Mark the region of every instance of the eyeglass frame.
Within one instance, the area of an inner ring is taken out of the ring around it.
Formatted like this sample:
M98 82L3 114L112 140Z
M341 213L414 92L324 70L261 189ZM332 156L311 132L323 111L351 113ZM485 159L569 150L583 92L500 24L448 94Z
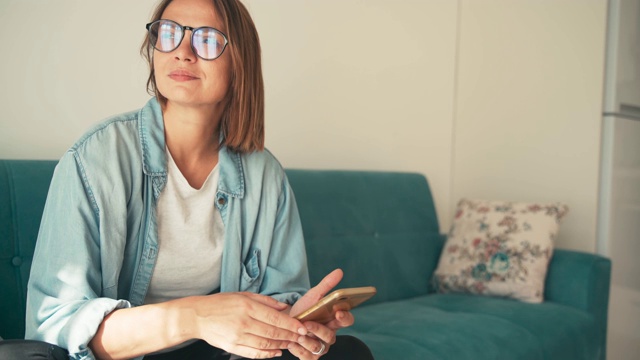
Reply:
M182 35L180 40L174 49L168 51L164 51L157 48L155 44L150 44L154 49L163 53L169 53L179 48L185 36L186 30L191 30L190 46L192 51L195 55L203 60L207 61L211 61L215 60L221 56L224 52L226 48L229 43L227 35L221 31L213 27L209 26L203 26L195 28L190 26L186 26L182 25L175 21L167 19L159 19L145 25L151 39L150 29L153 24L158 23L162 21L174 23L180 27L182 31ZM212 29L216 32L220 34L223 38L225 42L219 55L214 58L210 59L205 58L199 55L196 49L193 44L194 33L201 29ZM156 40L157 42L157 35Z

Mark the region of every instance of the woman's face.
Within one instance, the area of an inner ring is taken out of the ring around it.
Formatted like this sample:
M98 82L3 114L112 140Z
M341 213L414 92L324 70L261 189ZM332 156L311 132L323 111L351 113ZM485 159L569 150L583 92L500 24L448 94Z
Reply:
M185 30L183 39L178 48L171 52L165 53L155 50L153 59L156 84L159 91L167 99L168 103L194 107L224 107L224 99L230 85L231 73L231 61L228 48L223 52L221 56L214 60L207 61L200 58L193 52L191 45L192 30ZM195 28L206 26L215 28L225 33L227 32L211 0L173 0L163 13L161 18L174 21L183 26L189 26Z

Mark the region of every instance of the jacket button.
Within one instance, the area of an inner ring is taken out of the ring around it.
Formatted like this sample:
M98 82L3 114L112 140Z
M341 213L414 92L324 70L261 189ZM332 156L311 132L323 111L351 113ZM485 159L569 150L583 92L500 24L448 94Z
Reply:
M12 264L14 267L18 267L22 265L23 261L21 257L20 256L16 256L12 258Z
M224 206L226 202L226 199L224 197L220 197L217 202L219 202L217 203L221 206Z

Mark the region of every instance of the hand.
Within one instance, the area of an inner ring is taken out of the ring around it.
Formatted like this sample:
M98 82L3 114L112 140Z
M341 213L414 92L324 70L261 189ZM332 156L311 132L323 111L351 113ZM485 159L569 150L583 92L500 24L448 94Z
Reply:
M288 348L293 355L303 360L315 360L327 353L331 345L335 343L336 331L338 329L350 326L354 323L354 317L349 311L337 311L333 320L326 324L322 324L310 321L303 323L310 334L305 336L300 336L296 343L291 343ZM318 285L311 289L301 298L297 301L291 309L290 314L294 316L304 311L321 299L339 283L343 276L342 270L336 269L325 277ZM324 342L324 351L317 355L312 353L319 352L323 346Z
M298 341L301 335L307 335L307 330L299 321L280 312L288 306L270 297L251 293L221 293L208 296L184 298L190 302L186 305L194 314L195 332L194 337L202 339L214 346L234 354L249 358L269 358L281 356L281 349L285 349L292 342Z

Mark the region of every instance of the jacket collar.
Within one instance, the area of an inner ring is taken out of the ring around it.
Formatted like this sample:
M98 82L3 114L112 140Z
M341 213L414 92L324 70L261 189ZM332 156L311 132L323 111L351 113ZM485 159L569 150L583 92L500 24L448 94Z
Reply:
M218 190L234 197L244 198L245 184L242 158L240 154L231 150L224 145L220 147L218 158L218 165L220 170L220 174L218 186Z
M167 161L165 151L166 146L165 142L163 116L159 102L153 96L139 112L139 123L138 121L140 142L142 151L142 160L144 174L150 176L166 176L167 172Z
M166 178L167 174L167 162L165 150L166 148L162 110L157 98L153 97L146 104L139 112L139 134L142 153L143 173L148 176L160 176ZM245 185L242 158L240 154L229 149L223 145L219 151L219 164L220 174L218 186L218 190L228 195L239 198L243 198ZM223 139L221 135L221 143Z

